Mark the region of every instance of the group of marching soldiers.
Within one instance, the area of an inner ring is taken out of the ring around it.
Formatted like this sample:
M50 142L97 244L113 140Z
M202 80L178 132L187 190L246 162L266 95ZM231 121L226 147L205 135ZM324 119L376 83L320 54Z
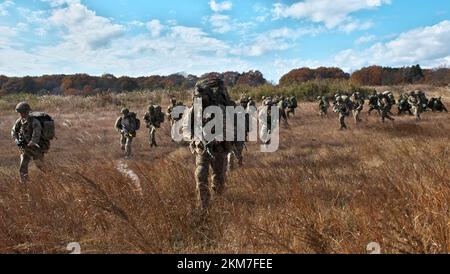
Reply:
M376 111L379 115L380 119L383 123L387 120L394 121L392 109L397 104L398 114L399 116L406 113L415 117L417 121L421 121L421 114L426 111L439 112L448 112L448 111L442 101L442 97L428 99L423 91L418 90L401 94L397 103L394 94L390 91L379 93L375 91L367 97L369 106L368 115L370 116L373 111ZM365 96L357 92L350 96L345 94L336 94L333 103L333 111L339 114L340 128L342 130L347 129L345 119L352 114L355 122L357 124L363 120L360 117L365 105ZM320 96L317 98L319 105L319 113L322 118L327 118L330 105L328 97Z

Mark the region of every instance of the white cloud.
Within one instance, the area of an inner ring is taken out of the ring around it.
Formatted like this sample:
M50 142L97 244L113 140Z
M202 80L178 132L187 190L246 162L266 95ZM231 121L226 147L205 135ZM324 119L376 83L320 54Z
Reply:
M364 66L376 64L380 65L399 66L410 65L418 63L427 67L432 67L450 64L450 21L446 20L434 25L415 29L402 33L392 40L384 43L377 43L365 50L359 51L352 49L345 50L339 53L334 59L335 63L348 70Z
M221 33L225 33L231 31L233 28L232 24L231 19L228 15L217 14L213 14L209 19L209 21L212 27L214 32Z
M355 22L348 24L354 20L349 15L353 13L362 10L373 9L381 6L385 4L390 4L392 0L303 0L290 5L285 5L280 3L274 4L273 12L275 19L284 18L305 19L317 23L323 23L327 28L332 29L344 24L343 31L350 31L361 28L355 24L361 25L361 23ZM367 25L362 27L363 29L368 26Z
M160 22L159 20L154 19L147 23L146 24L147 29L151 32L152 37L156 37L160 36L160 34L164 27Z
M73 43L84 49L88 48L93 49L104 47L110 43L114 39L124 34L125 28L124 26L118 24L114 24L111 20L97 15L94 11L90 10L85 6L81 4L76 0L50 0L51 5L58 8L54 9L48 21L55 26L60 27L64 27L66 30L64 37L67 43ZM67 4L67 6L62 7L63 4Z
M307 35L314 35L322 31L321 28L311 28L293 29L284 27L257 34L255 38L250 41L250 42L240 46L232 51L233 54L241 55L245 55L254 57L261 56L269 52L276 51L281 51L289 49L296 46L295 41L301 37Z
M232 9L232 2L228 1L220 2L221 3L214 1L216 0L211 0L209 3L210 7L214 12L218 12L227 11Z
M8 9L15 4L14 3L13 1L6 0L8 1L2 1L4 2L0 3L0 16L5 16L9 15L9 13Z
M375 35L364 35L357 39L355 43L359 45L362 44L369 43L375 41L377 39Z

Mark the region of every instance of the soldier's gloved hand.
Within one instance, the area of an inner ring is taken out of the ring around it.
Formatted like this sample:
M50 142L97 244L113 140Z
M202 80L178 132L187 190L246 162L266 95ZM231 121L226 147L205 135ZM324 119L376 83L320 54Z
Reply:
M32 141L31 140L28 144L28 147L35 147L40 148L40 146Z

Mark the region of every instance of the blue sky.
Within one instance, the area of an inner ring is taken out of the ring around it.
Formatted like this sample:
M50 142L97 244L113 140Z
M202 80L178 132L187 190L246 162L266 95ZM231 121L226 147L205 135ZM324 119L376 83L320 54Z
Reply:
M260 70L268 80L277 82L282 75L297 67L338 66L349 72L361 67L375 64L394 66L404 66L418 63L425 67L449 66L450 62L450 1L446 0L280 0L276 1L260 0L170 0L163 1L127 0L0 0L0 74L11 76L83 73L98 75L111 72L116 75L145 76L155 74L189 73L198 75L212 71L237 71Z

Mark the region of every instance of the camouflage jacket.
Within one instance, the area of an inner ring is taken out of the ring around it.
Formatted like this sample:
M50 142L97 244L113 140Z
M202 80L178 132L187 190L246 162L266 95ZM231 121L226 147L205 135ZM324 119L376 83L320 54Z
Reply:
M149 112L146 112L143 118L147 126L147 127L152 126L160 126L160 121L158 116L156 112L153 113L153 114Z
M42 127L39 121L32 117L24 118L25 119L20 118L15 122L11 132L11 136L15 141L19 141L24 143L24 145L28 145L31 142L37 144L41 147L45 147L45 142L41 138L42 131Z
M342 102L337 102L335 106L334 107L334 112L339 113L341 115L345 115L345 116L349 115L349 111L348 106L346 103Z

